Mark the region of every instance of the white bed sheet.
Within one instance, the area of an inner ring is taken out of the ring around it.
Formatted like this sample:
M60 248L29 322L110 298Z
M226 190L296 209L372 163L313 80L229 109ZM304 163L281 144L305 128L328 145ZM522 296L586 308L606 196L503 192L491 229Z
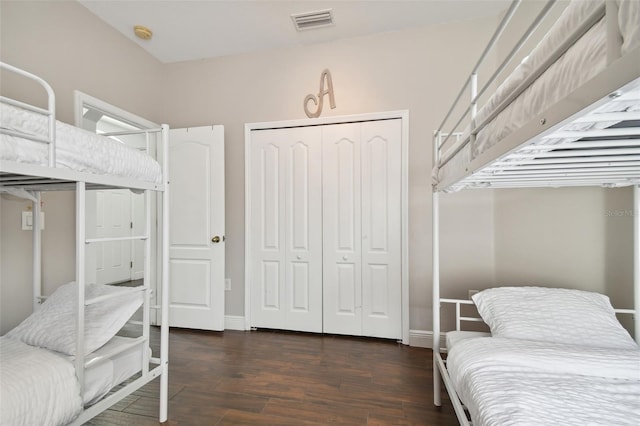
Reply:
M468 409L474 425L553 424L574 425L640 425L640 350L614 350L573 345L554 344L515 339L491 338L462 340L450 352L447 358L447 369L460 399Z
M61 357L47 350L27 345L19 341L6 337L0 337L0 426L39 425L64 425L73 420L80 412L82 408L79 383L76 378L73 365Z
M161 183L161 168L158 162L145 153L129 147L115 140L92 133L80 128L58 121L56 128L56 166L83 172L115 176L157 183ZM0 134L0 159L10 161L47 166L48 162L48 145L5 134ZM48 137L48 119L40 114L0 102L0 127L28 134Z
M468 144L450 161L438 171L437 180L442 181L463 171L471 161L529 121L532 117L556 102L603 70L606 65L606 34L604 18L592 28L515 100L479 132L474 147ZM551 30L532 52L499 87L494 94L478 112L476 119L477 124L483 122L518 85L527 78L538 65L545 61L561 41L566 39L585 18L604 1L573 1L566 9ZM633 0L618 0L619 12L618 16L619 26L623 40L622 55L640 46L640 2ZM631 109L636 110L640 107L637 102L625 102L621 100L609 104L600 112L619 112ZM577 128L574 124L572 130L591 128L593 124L583 123ZM616 123L599 123L597 127L604 128ZM469 134L469 128L464 133L463 140Z
M458 343L464 340L472 338L487 337L491 337L491 333L487 332L469 331L450 331L446 333L446 347L448 352Z
M133 375L141 371L143 348L142 343L110 357L104 357L107 353L130 343L132 339L127 337L115 336L109 342L86 358L88 365L85 371L85 392L83 396L83 402L85 406L93 404L108 393L111 389L124 381Z
M95 403L113 388L141 370L143 345L137 345L109 358L104 357L107 352L131 342L131 338L116 336L102 347L87 357L86 361L90 363L85 372L85 392L83 398L80 397L80 388L76 376L72 358L55 352L25 344L18 340L2 336L0 342L0 426L37 425L64 425L73 420L80 412L82 407Z

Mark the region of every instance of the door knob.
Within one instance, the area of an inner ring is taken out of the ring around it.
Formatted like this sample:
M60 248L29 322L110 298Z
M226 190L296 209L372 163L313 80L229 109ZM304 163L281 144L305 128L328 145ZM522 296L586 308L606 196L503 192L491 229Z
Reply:
M210 240L214 243L218 243L220 242L220 238L219 236L215 236Z

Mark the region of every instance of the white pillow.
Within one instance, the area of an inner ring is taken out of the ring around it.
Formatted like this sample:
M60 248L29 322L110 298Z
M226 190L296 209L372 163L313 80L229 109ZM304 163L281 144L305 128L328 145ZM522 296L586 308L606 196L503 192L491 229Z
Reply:
M597 347L635 349L639 347L618 321L608 297L594 292L567 289L534 287L502 287L484 290L471 296L482 318L490 327L492 336L582 345Z
M72 356L76 355L76 338L77 286L75 281L61 286L46 300L40 308L6 335L30 345L45 348ZM101 347L117 333L142 304L142 293L132 288L92 284L85 287L85 298L88 299L117 292L123 293L122 295L94 304L85 307L85 355L90 353Z

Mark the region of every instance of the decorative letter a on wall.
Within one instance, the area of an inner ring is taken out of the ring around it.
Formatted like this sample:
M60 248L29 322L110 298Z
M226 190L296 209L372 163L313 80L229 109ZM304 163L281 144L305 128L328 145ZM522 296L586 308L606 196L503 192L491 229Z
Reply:
M323 106L323 96L329 94L330 109L335 109L335 102L331 75L329 70L325 69L321 74L318 98L311 94L307 95L304 100L304 111L309 118L316 118L320 116ZM308 102L311 101L318 107L315 113L310 112L308 108Z

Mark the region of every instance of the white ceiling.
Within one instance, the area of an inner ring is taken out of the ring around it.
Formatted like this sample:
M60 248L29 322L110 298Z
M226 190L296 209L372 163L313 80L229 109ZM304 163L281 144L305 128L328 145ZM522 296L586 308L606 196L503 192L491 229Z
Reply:
M300 46L378 33L498 14L508 6L508 0L348 0L326 1L290 0L202 0L198 1L180 0L77 0L105 22L138 44L163 63L167 63L230 55L294 46ZM299 32L293 26L291 14L326 9L333 9L335 26ZM136 38L133 33L134 25L143 25L153 30L153 38L147 41Z

